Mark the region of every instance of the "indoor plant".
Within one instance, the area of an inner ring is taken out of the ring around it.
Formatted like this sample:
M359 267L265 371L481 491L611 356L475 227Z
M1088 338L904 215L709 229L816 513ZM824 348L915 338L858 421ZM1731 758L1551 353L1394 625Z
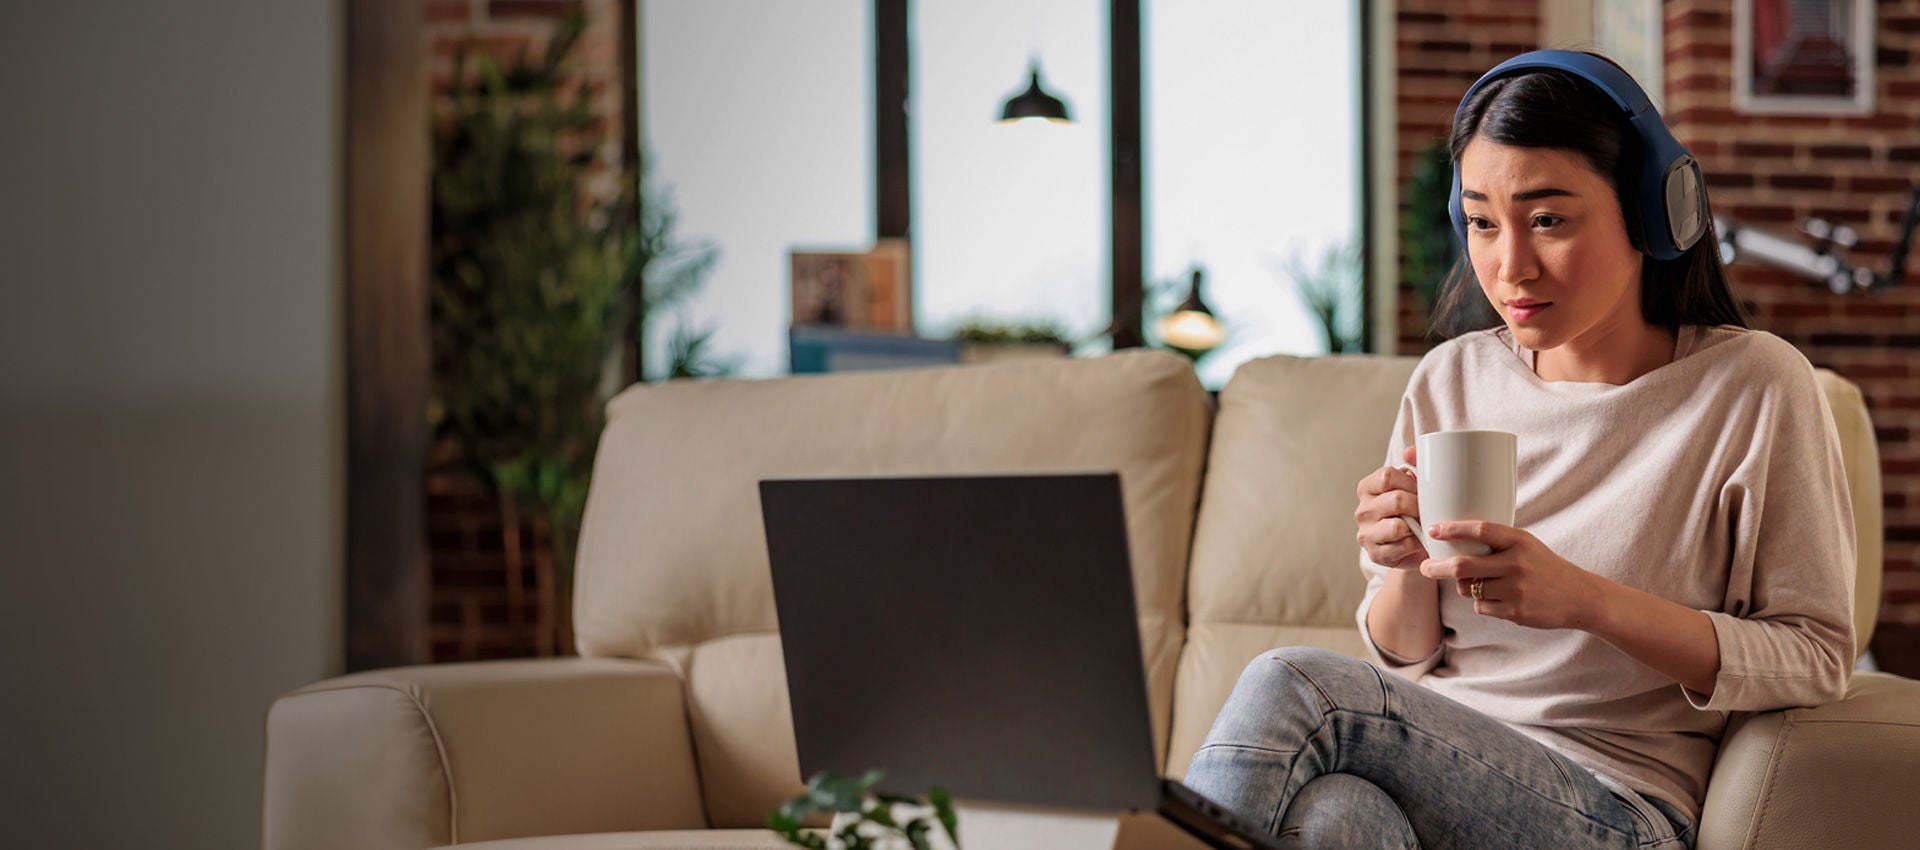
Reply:
M592 109L589 87L572 78L565 63L587 24L577 7L561 20L538 58L522 53L507 62L463 47L433 128L431 287L433 374L430 416L445 464L474 477L493 490L501 516L510 627L517 633L526 608L523 551L532 551L536 622L528 644L514 653L551 654L571 645L564 603L606 397L636 378L645 318L695 289L715 261L712 246L674 240L671 200L623 164L612 173L614 191L594 191L586 185L606 133ZM704 354L692 339L677 348L688 359ZM523 516L533 532L532 546L522 546Z
M818 773L807 782L808 792L788 802L769 816L769 826L792 844L814 850L935 850L939 848L959 850L957 817L950 796L941 787L933 787L925 799L873 790L883 773L874 769L858 780L843 779L830 773ZM825 835L803 828L809 817L832 816L832 821Z

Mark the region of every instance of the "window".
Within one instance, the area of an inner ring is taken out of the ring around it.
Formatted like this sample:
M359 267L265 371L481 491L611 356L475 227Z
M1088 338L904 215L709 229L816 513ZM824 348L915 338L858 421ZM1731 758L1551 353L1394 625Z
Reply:
M643 131L653 155L653 179L671 187L678 212L677 237L712 241L720 256L701 289L683 304L650 317L646 335L648 378L666 374L669 339L680 322L715 331L709 345L718 357L736 359L740 377L784 375L788 368L789 252L795 248L866 249L874 240L872 0L810 0L801 4L724 2L717 0L645 0L642 29Z
M1296 270L1339 277L1337 335L1357 337L1361 322L1362 183L1360 5L1224 0L1147 0L1142 6L1143 255L1152 309L1167 311L1185 296L1189 268L1206 270L1205 297L1229 333L1224 344L1198 362L1204 384L1218 389L1245 360L1277 353L1328 352L1328 332L1303 298ZM1112 321L1110 5L1096 0L919 0L908 11L913 303L919 334L942 337L968 321L1056 325L1075 340L1096 341ZM721 254L703 289L682 305L653 315L648 330L648 377L664 373L668 339L680 322L714 330L713 351L740 359L741 376L783 375L788 369L789 251L865 251L875 244L873 0L811 0L803 4L746 4L708 0L645 0L643 19L644 128L657 179L673 189L681 238L711 240ZM1000 104L1024 88L1036 60L1046 89L1069 103L1072 125L1001 125ZM1354 259L1345 267L1327 265L1343 249Z
M1186 271L1196 263L1206 269L1205 299L1227 331L1226 342L1197 363L1204 384L1218 389L1245 360L1277 353L1318 354L1329 351L1323 328L1306 306L1291 271L1323 272L1331 251L1360 248L1362 187L1359 3L1280 3L1245 0L1163 0L1146 4L1142 17L1146 278L1150 292L1161 281L1163 308L1186 296ZM1359 335L1361 273L1356 259L1343 292L1349 332Z
M1096 335L1110 324L1108 142L1105 4L1094 0L928 0L911 5L910 133L917 329L923 334L944 335L966 321L1057 325L1077 339ZM997 121L1003 101L1028 87L1030 62L1038 60L1044 89L1067 102L1074 123L1021 122L1008 125Z

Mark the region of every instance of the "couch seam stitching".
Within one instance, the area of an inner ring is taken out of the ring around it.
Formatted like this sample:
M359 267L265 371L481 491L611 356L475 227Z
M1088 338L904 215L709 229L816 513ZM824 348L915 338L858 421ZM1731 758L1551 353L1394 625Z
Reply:
M441 735L430 713L416 694L409 690L386 685L373 686L397 691L407 696L419 713L431 736L439 758L443 779L446 784L449 809L449 844L460 844L457 815L458 811L457 794L450 768L447 752Z
M1769 757L1769 763L1765 772L1766 790L1753 816L1745 846L1751 847L1755 845L1763 827L1768 807L1778 786L1777 773L1784 756L1788 738L1796 723L1792 718L1783 715L1781 728L1776 737L1775 747Z
M418 713L426 726L434 743L444 781L447 788L449 811L449 844L459 844L457 820L457 795L444 742L431 715L416 694L407 689L385 683L356 683L345 685L298 691L291 695L345 692L355 690L384 690L396 692L406 697Z

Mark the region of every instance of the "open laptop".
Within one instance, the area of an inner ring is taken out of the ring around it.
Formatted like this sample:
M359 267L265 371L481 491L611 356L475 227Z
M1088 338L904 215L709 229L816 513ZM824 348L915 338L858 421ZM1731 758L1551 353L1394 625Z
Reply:
M1275 840L1188 789L1157 774L1119 476L1104 474L785 479L762 480L760 492L801 772L858 776L871 768L883 769L886 789L917 794L936 784L962 799L1083 811L1158 812L1213 847L1276 847Z

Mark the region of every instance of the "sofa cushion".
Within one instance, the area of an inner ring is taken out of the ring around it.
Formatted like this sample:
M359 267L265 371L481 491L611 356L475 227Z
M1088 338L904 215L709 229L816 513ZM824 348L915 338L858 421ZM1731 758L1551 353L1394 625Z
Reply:
M1188 596L1189 638L1181 657L1167 770L1180 776L1246 663L1261 652L1279 645L1302 644L1357 654L1362 650L1352 619L1364 589L1352 519L1356 483L1381 464L1399 401L1418 359L1357 356L1314 358L1276 356L1243 364L1221 394L1189 572Z
M1181 644L1186 562L1209 432L1211 405L1187 360L1165 352L1133 351L1092 359L1029 360L928 370L800 377L768 381L677 382L633 387L610 401L580 545L574 606L578 647L583 656L657 657L684 667L708 812L715 826L758 826L771 806L799 790L783 677L778 675L776 624L756 482L774 476L874 475L1117 470L1121 477L1157 750L1164 754L1175 664ZM748 670L713 655L747 650L702 645L749 635L768 636Z

